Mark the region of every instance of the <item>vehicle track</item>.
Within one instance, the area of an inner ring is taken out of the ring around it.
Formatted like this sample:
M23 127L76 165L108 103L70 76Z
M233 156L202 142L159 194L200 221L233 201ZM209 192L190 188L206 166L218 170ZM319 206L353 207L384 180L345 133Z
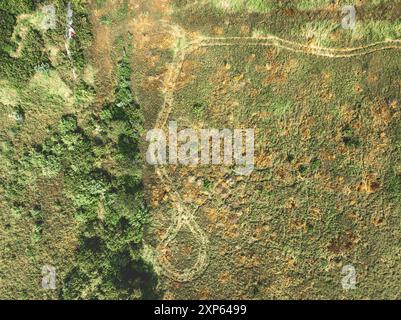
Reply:
M394 49L401 49L401 40L390 40L374 43L364 46L349 48L328 48L306 45L283 39L271 35L260 37L199 37L190 41L186 41L185 32L176 26L174 33L185 45L179 50L175 54L164 82L164 102L155 125L156 130L165 128L173 107L176 84L182 71L183 65L188 55L192 52L203 47L234 46L266 46L275 47L298 53L307 54L332 58L350 58L368 54L383 50ZM160 244L156 254L157 258L157 262L164 275L178 282L186 282L191 281L198 277L206 270L209 260L209 241L207 235L200 227L195 218L195 213L204 205L201 204L192 209L186 206L179 193L175 190L169 194L176 216L173 217L172 222ZM184 226L188 227L199 245L199 251L197 259L193 266L190 268L180 270L173 266L169 262L161 253L170 245L180 231ZM167 171L164 167L161 166L156 168L156 173L159 178L162 185L172 187L173 183ZM212 192L204 203L212 199ZM216 186L220 184L223 181L219 181Z

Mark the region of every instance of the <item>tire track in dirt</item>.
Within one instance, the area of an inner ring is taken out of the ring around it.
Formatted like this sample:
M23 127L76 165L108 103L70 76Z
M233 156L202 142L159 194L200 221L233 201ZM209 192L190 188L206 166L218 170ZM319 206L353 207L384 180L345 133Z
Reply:
M401 40L389 40L373 43L366 46L363 46L351 48L329 48L313 46L309 46L286 40L273 36L268 36L264 37L225 37L227 38L209 37L201 38L201 47L220 46L272 46L288 50L293 52L333 58L347 58L369 54L378 51L390 49L401 49Z
M328 48L305 45L279 38L275 36L271 35L263 37L200 37L188 42L186 39L185 32L177 27L174 33L178 40L186 44L175 53L172 64L170 66L164 84L164 101L155 125L155 129L163 129L166 125L174 104L174 96L178 79L182 71L183 65L188 55L197 49L203 47L232 46L272 46L299 53L332 58L349 58L364 55L383 50L394 49L401 49L401 40L389 40L370 44L365 46L350 48ZM208 266L209 258L209 241L207 235L200 227L195 218L195 214L204 204L198 205L195 209L191 209L184 205L184 202L178 192L174 190L170 195L172 202L171 204L176 213L171 224L168 228L156 254L158 265L163 274L173 280L180 282L189 282L202 275ZM200 246L198 256L196 261L192 267L180 270L173 266L161 254L172 242L180 231L184 226L188 227ZM167 171L164 167L156 167L156 173L159 178L162 185L172 187L173 183ZM212 193L205 202L205 203L212 198ZM216 184L217 186L221 181Z

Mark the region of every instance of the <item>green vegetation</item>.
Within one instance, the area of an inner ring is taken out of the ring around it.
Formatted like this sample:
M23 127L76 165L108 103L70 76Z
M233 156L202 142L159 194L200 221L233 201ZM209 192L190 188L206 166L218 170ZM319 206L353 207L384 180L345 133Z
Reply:
M124 0L122 4L118 6L115 10L104 15L100 17L100 22L105 25L118 24L122 22L128 17L129 11L129 0Z
M0 9L15 15L20 14L33 12L35 8L35 2L37 1L25 0L20 0L16 3L15 1L11 0L2 0L0 4Z
M111 94L113 98L95 111L96 88L82 79L89 65L88 48L93 43L87 8L81 1L73 1L74 23L77 35L69 44L72 60L65 54L65 2L55 2L58 19L57 29L45 31L40 28L32 17L40 10L41 4L25 1L16 6L11 0L0 3L0 79L2 86L0 93L1 140L0 193L1 199L0 232L7 236L0 239L0 247L5 248L0 255L0 297L26 299L48 298L69 299L146 299L159 297L158 280L151 266L141 258L143 232L148 220L148 210L144 198L144 187L142 181L142 162L139 151L140 138L143 134L143 109L136 103L131 87L132 72L128 55L124 54L116 63L116 87ZM57 272L57 291L46 291L41 288L41 267L47 264L53 265ZM73 81L71 69L76 69L78 78ZM21 14L27 15L19 20Z
M370 1L354 4L356 8L356 25L353 30L343 29L341 25L343 17L341 10L344 5L350 5L349 1L342 1L308 0L303 1L217 0L210 0L196 4L186 0L174 0L176 22L190 30L196 30L209 35L216 35L216 30L224 30L225 36L235 36L240 34L249 36L274 35L287 40L329 47L352 47L374 42L384 41L390 39L397 39L401 37L401 25L399 17L401 10L401 1ZM242 28L247 25L247 29Z
M115 94L115 102L103 109L99 119L91 124L99 128L99 135L89 139L77 126L75 118L67 118L61 123L60 131L63 135L52 148L58 150L63 143L72 154L57 154L56 157L71 162L62 166L66 175L70 180L73 200L77 208L78 219L84 221L84 228L77 253L77 264L67 276L61 297L68 299L86 298L95 299L124 299L155 298L157 281L150 266L141 260L139 253L143 232L143 227L147 221L147 211L143 196L143 188L140 171L138 145L143 123L140 107L134 102L130 87L131 71L127 57L118 66L118 87ZM108 171L95 165L112 159L115 161L113 170ZM54 164L55 160L50 158L50 162Z
M0 30L0 78L5 79L13 83L17 87L22 85L32 77L35 71L35 67L42 63L48 63L49 61L47 55L43 52L44 42L41 34L35 30L29 30L24 39L24 45L19 58L14 58L9 54L17 49L17 45L10 40L13 33L16 21L16 16L9 12L0 9L0 19L1 23Z

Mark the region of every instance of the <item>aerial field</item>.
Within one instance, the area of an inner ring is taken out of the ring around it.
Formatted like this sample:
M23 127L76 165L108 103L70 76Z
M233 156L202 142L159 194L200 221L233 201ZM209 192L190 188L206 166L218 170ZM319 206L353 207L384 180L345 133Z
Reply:
M401 39L401 1L350 1L172 0L126 0L20 1L2 0L0 8L0 299L400 299L401 282ZM168 135L171 124L177 124L177 129L254 130L254 168L247 176L236 173L236 164L152 165L147 160L147 134L156 128ZM342 10L348 4L356 10L354 26L351 9Z
M389 39L384 34L363 45L360 39L340 39L349 46L328 48L300 42L301 35L288 40L272 35L260 33L252 36L238 35L207 25L211 30L208 36L192 33L188 38L179 38L168 82L164 104L155 126L167 129L170 121L178 123L178 130L188 128L255 128L255 170L249 177L237 176L232 167L216 166L162 166L156 170L165 193L155 192L158 205L153 214L154 231L149 238L159 237L157 259L170 287L167 294L169 298L219 299L328 298L396 298L399 293L400 250L397 243L400 235L399 174L399 154L400 81L398 75L401 65L399 57L400 42ZM358 272L358 289L346 291L341 287L342 268L351 264ZM192 18L178 12L179 17L187 22ZM197 14L187 8L186 13Z
M165 247L169 267L167 271L170 276L186 282L178 292L184 297L191 291L197 297L225 298L228 294L234 298L340 298L349 295L360 298L380 293L384 282L393 289L393 298L398 294L399 279L388 270L399 268L400 254L397 239L400 226L398 176L398 154L399 90L390 74L401 67L401 61L394 58L394 52L383 50L372 53L363 51L347 55L340 51L328 57L262 45L235 40L232 44L217 44L195 50L185 58L177 81L169 120L174 120L184 128L255 128L255 170L249 177L237 176L231 168L203 166L165 168L169 180L163 174L161 182L178 195L171 198L171 210L161 209L156 212L162 216L158 234L169 237L163 230L172 231L165 226L176 223L180 228L172 241ZM342 266L350 263L360 270L358 291L345 294L339 284ZM178 215L189 217L186 223L180 223ZM386 68L377 69L378 62Z

